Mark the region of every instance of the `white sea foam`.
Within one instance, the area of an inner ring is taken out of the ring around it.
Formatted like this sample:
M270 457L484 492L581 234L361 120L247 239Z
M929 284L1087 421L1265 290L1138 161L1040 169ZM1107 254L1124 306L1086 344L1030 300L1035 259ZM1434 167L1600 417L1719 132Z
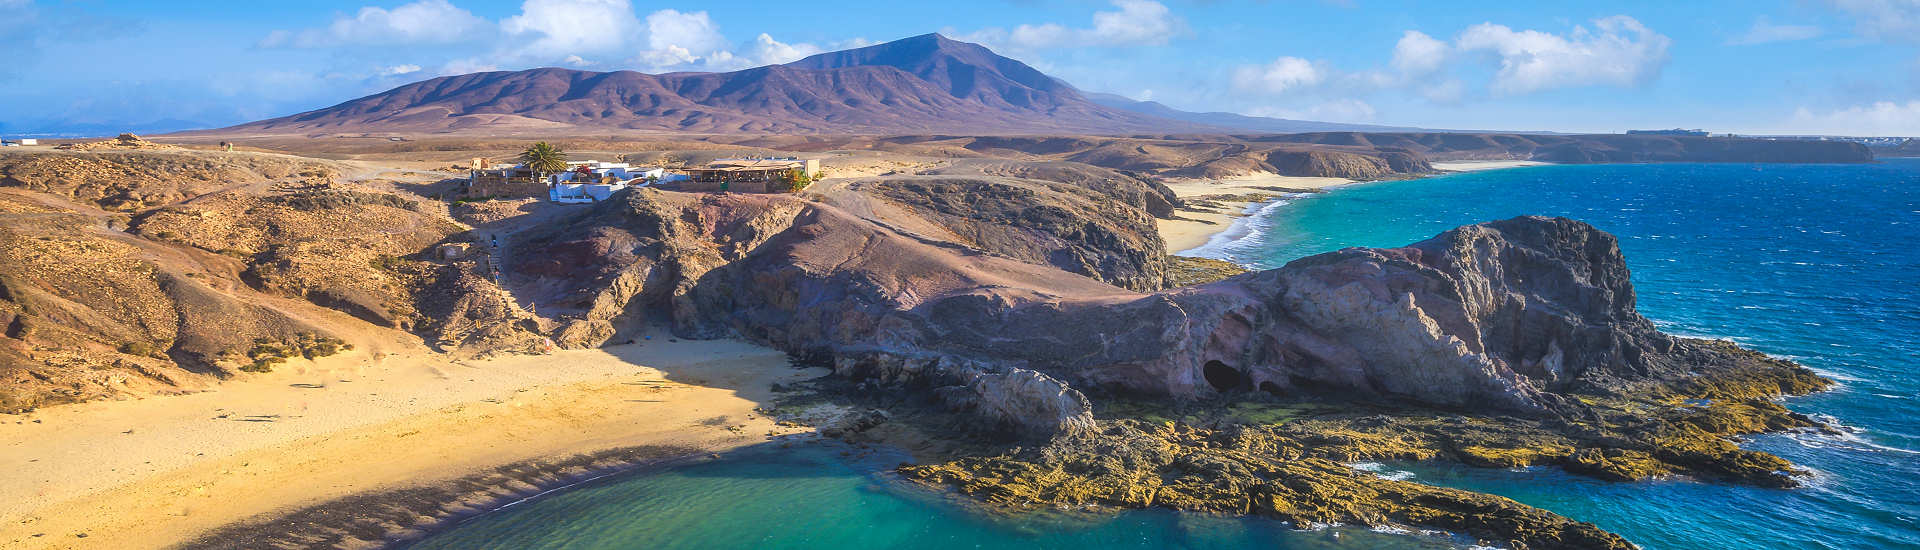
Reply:
M1905 455L1920 455L1920 450L1909 449L1881 444L1864 437L1870 430L1841 423L1838 418L1823 414L1813 414L1814 419L1832 428L1832 430L1823 430L1815 428L1802 428L1789 431L1784 434L1789 440L1808 448L1851 450L1861 452L1894 453Z
M1413 531L1402 527L1390 525L1379 525L1370 528L1371 531L1379 533L1401 535L1408 535L1413 534Z
M1177 253L1182 256L1199 257L1233 261L1232 252L1252 248L1264 242L1266 233L1274 226L1273 216L1277 211L1299 195L1287 195L1282 198L1266 202L1248 204L1243 211L1243 215L1234 219L1224 231L1211 235L1206 244Z
M1372 473L1383 479L1398 481L1403 481L1411 479L1417 476L1412 472L1401 470L1394 470L1379 462L1363 462L1359 463L1350 464L1349 467L1362 471Z

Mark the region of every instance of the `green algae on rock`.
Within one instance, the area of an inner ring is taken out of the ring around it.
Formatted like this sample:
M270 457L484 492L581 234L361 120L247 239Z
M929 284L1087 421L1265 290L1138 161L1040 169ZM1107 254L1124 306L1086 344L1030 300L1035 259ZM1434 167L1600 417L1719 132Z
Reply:
M1790 362L1773 360L1764 367L1682 381L1634 397L1575 395L1558 415L1524 416L1474 414L1372 400L1340 401L1243 396L1239 401L1178 402L1116 398L1097 400L1098 429L1061 434L1044 444L898 469L910 479L953 488L994 505L1152 507L1272 517L1304 527L1319 524L1409 525L1455 531L1521 548L1630 548L1631 543L1595 527L1500 497L1381 478L1347 465L1370 460L1437 460L1497 468L1554 465L1575 473L1622 482L1675 474L1770 487L1792 487L1802 472L1772 454L1738 448L1729 436L1819 425L1765 398L1822 389L1831 383Z

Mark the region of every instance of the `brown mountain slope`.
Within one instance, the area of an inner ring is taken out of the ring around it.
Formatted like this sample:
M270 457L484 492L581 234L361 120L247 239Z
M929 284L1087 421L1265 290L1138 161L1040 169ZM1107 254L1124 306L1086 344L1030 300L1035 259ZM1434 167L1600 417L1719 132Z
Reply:
M576 128L713 133L1121 133L1203 131L1216 128L1137 113L1093 103L1075 89L1020 62L994 54L984 47L929 34L857 49L817 55L792 63L725 73L678 73L651 75L631 71L593 72L546 68L514 72L492 72L435 78L319 110L232 127L217 132L293 133L391 131L424 132Z

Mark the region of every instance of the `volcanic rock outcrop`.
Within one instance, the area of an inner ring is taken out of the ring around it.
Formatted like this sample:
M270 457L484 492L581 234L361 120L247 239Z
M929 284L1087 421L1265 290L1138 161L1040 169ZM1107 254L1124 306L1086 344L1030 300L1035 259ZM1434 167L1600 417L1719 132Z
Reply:
M1090 166L1055 163L966 162L927 174L854 179L823 192L827 202L900 231L964 245L1027 262L1047 265L1133 290L1150 291L1166 288L1167 260L1154 217L1172 215L1171 192L1142 180Z
M803 356L831 359L842 374L926 388L940 396L976 395L955 404L981 409L1019 431L1039 434L1080 425L1078 397L1053 398L1076 387L1188 399L1244 392L1371 396L1439 406L1550 415L1573 413L1567 393L1609 395L1669 384L1703 373L1738 370L1754 359L1660 333L1636 312L1626 266L1612 235L1567 219L1528 217L1470 226L1400 249L1348 249L1198 287L1144 295L1048 268L894 230L831 206L780 196L698 196L640 190L595 207L594 212L525 245L549 252L519 255L517 288L534 289L542 311L558 316L563 345L598 345L645 319L665 321L685 337L741 336ZM982 383L1025 370L1042 375L1050 388L1024 407L1005 399L979 399Z

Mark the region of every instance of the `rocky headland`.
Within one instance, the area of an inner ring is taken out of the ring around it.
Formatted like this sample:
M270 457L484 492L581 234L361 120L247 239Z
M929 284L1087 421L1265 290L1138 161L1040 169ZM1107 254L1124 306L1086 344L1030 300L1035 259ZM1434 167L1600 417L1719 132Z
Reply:
M1518 218L1457 229L1402 249L1349 249L1206 285L1142 294L968 248L918 239L825 205L784 197L682 196L643 190L601 205L568 233L606 236L556 247L590 254L521 270L551 278L543 287L582 289L569 305L578 315L560 333L593 335L564 345L592 345L621 333L618 324L645 310L687 337L739 336L831 365L864 392L919 396L1033 442L1001 453L903 469L903 473L1009 504L1152 506L1263 514L1299 522L1392 522L1448 528L1537 547L1618 547L1625 543L1598 530L1500 499L1375 479L1340 465L1364 459L1451 460L1486 466L1557 465L1606 479L1629 480L1675 474L1775 487L1792 487L1803 473L1775 456L1739 448L1731 436L1820 425L1770 400L1823 389L1829 382L1801 367L1722 343L1671 337L1637 314L1624 260L1613 237L1572 219ZM1148 407L1104 408L1094 404L1108 399Z
M1824 389L1831 383L1802 367L1730 345L1665 335L1638 313L1627 266L1614 237L1573 219L1524 217L1465 226L1399 249L1345 249L1262 271L1168 256L1155 227L1183 204L1158 178L1206 164L1138 165L1127 154L1174 158L1137 141L1089 143L1020 138L945 138L920 154L968 150L904 170L829 179L798 195L698 194L635 188L588 207L511 203L486 211L408 191L444 188L431 180L402 185L342 176L359 166L283 155L182 150L86 151L0 155L0 315L5 405L11 412L100 397L188 391L299 358L345 350L360 326L407 332L454 358L620 345L662 328L682 339L740 338L835 372L820 396L893 411L833 430L835 435L927 450L900 474L1006 506L1158 507L1268 516L1304 526L1337 522L1441 528L1527 548L1625 548L1629 543L1593 526L1497 497L1380 478L1349 465L1368 460L1442 460L1489 467L1544 465L1620 482L1673 475L1771 487L1794 487L1805 474L1777 456L1739 448L1740 434L1823 427L1773 400ZM1257 170L1308 170L1365 178L1430 170L1418 152L1292 156L1265 150Z

